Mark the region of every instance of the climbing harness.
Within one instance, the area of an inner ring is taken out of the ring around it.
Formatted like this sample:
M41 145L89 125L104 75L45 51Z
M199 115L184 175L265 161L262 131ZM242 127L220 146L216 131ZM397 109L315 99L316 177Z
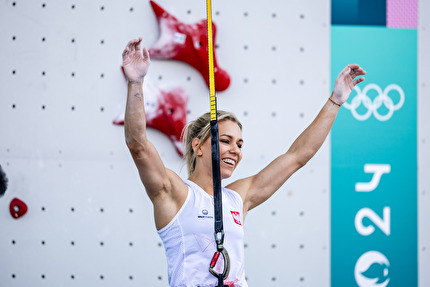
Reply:
M206 0L207 8L208 41L209 74L210 107L210 125L211 143L212 163L212 167L214 202L215 227L214 235L217 247L217 249L210 263L209 271L213 275L218 278L218 287L223 287L224 285L223 280L227 278L230 270L230 260L227 250L223 247L224 239L223 221L222 202L221 183L219 149L219 140L217 114L217 107L215 91L213 46L211 0ZM224 267L222 273L217 273L214 269L217 263L220 253L224 260Z

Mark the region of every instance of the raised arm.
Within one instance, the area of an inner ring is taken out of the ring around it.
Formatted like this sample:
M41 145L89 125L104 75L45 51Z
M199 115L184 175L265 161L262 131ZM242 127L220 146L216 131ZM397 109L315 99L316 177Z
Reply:
M354 86L363 81L363 77L355 79L357 76L364 75L365 71L358 65L347 65L340 73L336 79L333 92L315 119L300 135L293 143L287 152L277 158L256 175L235 182L227 187L237 191L243 197L245 211L249 210L257 206L266 200L280 188L293 173L305 165L317 152L325 140L334 122L340 107L348 98Z
M182 180L173 172L165 167L157 151L152 143L148 140L146 132L146 122L144 106L143 83L149 67L150 61L149 53L146 48L141 48L142 37L138 39L132 40L127 44L122 55L124 72L128 80L127 102L124 123L126 142L135 163L138 169L141 180L145 187L147 193L154 205L155 220L157 228L159 229L166 225L176 214L180 208L186 197L186 187Z

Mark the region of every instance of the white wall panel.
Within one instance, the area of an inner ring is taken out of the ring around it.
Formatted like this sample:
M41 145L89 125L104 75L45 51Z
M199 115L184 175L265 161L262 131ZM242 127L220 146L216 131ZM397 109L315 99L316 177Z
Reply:
M429 122L430 122L428 110L430 106L430 56L428 52L430 47L430 20L428 16L430 13L430 2L425 0L419 1L418 42L418 140L418 216L418 260L419 286L426 286L430 284L430 273L427 271L430 270L430 212L430 150L429 146L430 140L430 129Z

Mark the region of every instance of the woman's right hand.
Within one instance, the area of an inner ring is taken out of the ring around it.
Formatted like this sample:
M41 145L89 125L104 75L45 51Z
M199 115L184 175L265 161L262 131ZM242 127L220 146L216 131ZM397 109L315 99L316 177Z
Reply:
M135 39L130 41L127 45L122 54L124 72L129 82L133 83L142 82L148 70L150 62L150 58L147 48L146 50L145 46L141 52L141 44L142 38L140 37L139 39Z

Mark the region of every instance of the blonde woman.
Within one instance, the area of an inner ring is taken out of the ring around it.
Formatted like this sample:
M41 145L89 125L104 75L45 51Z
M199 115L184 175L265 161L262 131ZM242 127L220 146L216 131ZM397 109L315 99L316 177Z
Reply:
M154 207L154 216L156 228L165 248L168 265L169 284L176 287L181 286L217 286L217 279L208 272L208 265L214 253L215 245L201 246L203 240L213 240L214 226L212 167L210 137L210 115L205 114L189 124L185 133L186 147L185 156L188 172L188 179L183 180L174 172L165 167L156 149L146 136L146 124L142 88L150 63L150 59L147 49L141 47L141 38L129 41L122 55L124 71L128 81L128 89L125 119L125 134L126 142L139 172L141 180ZM244 267L243 232L243 222L248 211L258 206L272 196L288 179L291 175L306 164L316 153L327 137L341 105L347 100L354 86L363 81L364 77L354 78L366 74L359 65L348 65L340 73L336 79L333 92L315 119L293 143L286 153L282 154L256 174L233 182L222 189L225 238L224 246L229 252L231 263L231 269L224 285L246 287ZM242 159L242 125L232 113L220 111L218 115L220 160L221 179L229 178Z

